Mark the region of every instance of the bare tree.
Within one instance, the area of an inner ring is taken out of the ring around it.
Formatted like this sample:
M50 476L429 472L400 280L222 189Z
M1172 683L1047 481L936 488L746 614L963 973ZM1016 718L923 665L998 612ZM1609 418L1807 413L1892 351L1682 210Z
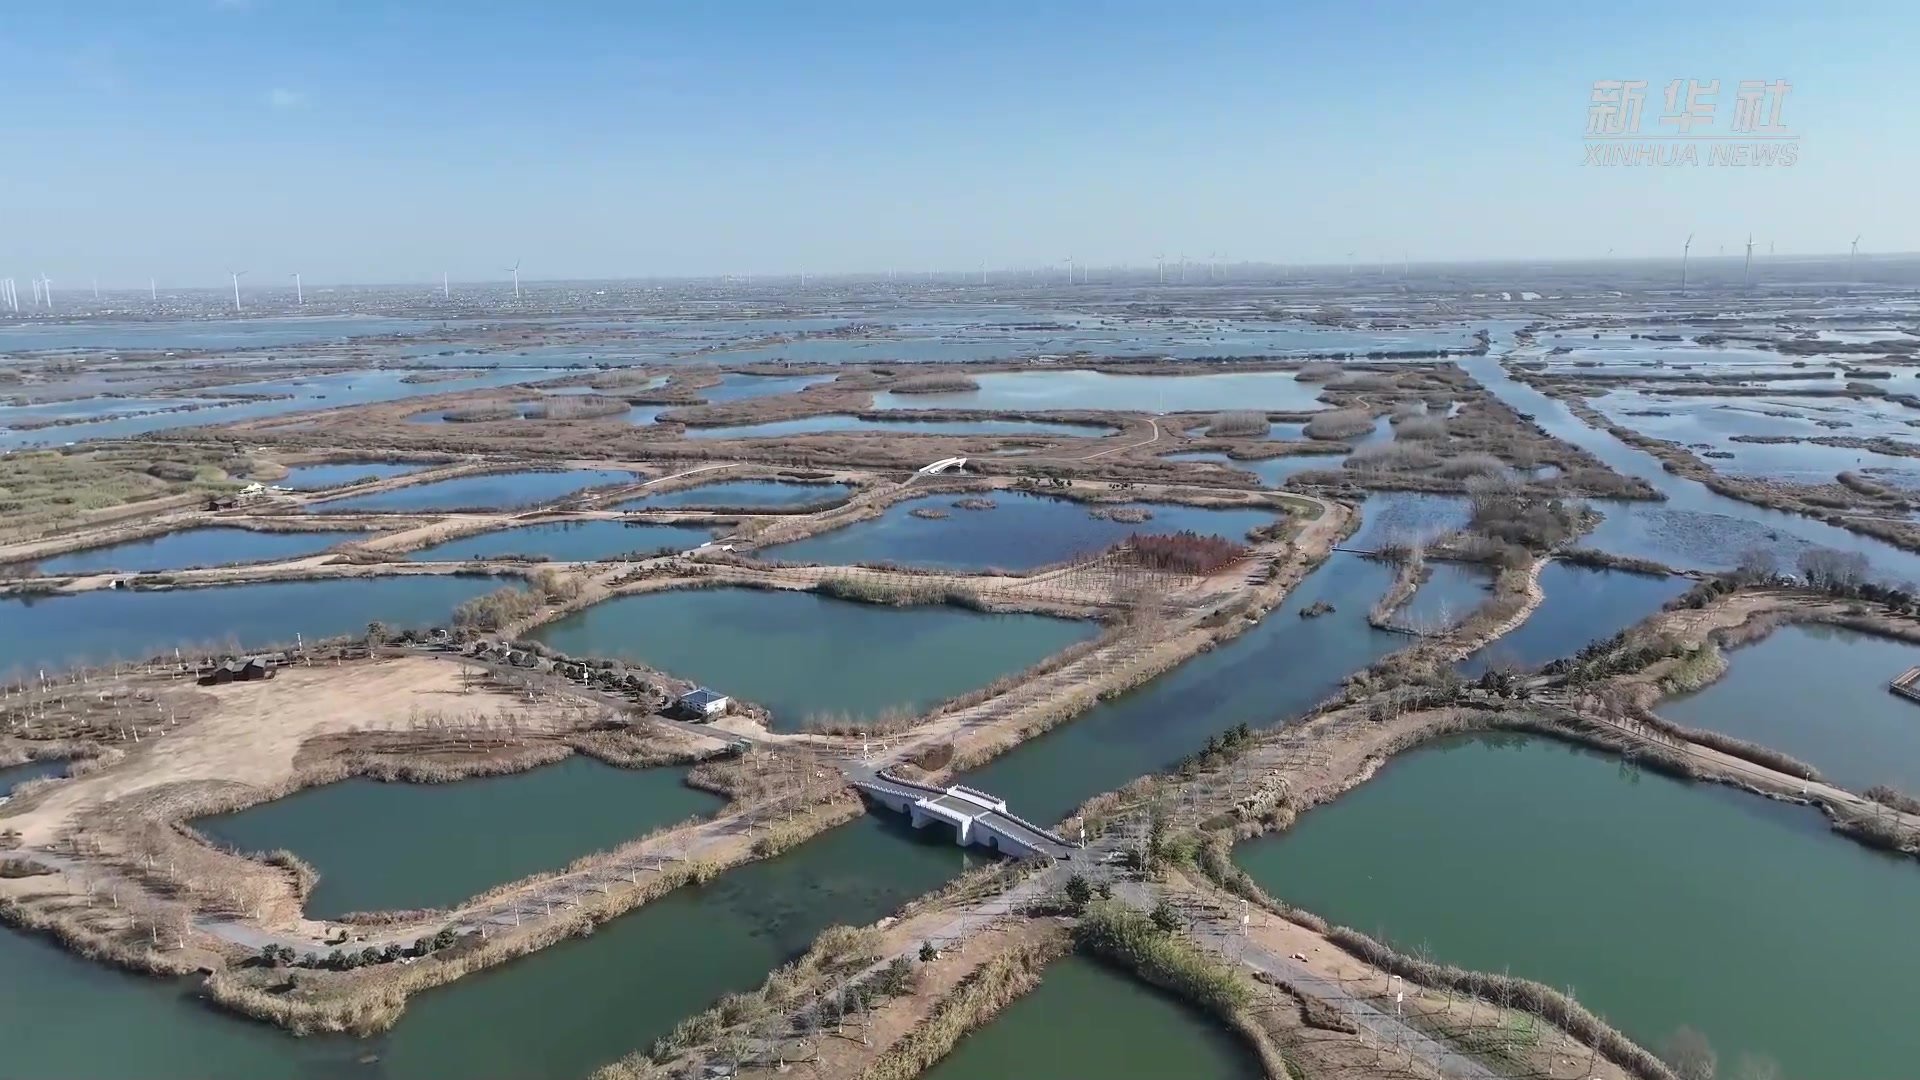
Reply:
M1778 558L1771 549L1755 547L1742 552L1736 565L1735 574L1740 580L1753 582L1768 581L1778 577L1780 572Z
M1815 547L1802 552L1797 561L1797 568L1810 585L1820 588L1844 588L1858 586L1866 581L1869 567L1866 557L1858 552L1841 552L1830 548Z

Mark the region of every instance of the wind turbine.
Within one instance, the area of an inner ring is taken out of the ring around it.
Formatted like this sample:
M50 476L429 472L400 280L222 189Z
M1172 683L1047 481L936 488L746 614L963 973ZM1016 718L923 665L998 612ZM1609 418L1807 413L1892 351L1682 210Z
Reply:
M1165 285L1165 253L1156 253L1157 276L1158 284Z
M236 312L240 312L242 309L239 285L239 278L249 271L230 271L230 276L232 280L233 288L234 303Z
M1750 233L1746 245L1745 263L1743 269L1743 290L1750 290L1750 274L1754 241Z
M512 273L513 277L516 303L521 299L521 292L519 278L519 272L521 264L521 260L516 260L512 267L506 268Z
M443 299L450 299L450 286L447 272L443 271Z
M51 288L52 283L50 278L46 276L43 271L41 278L41 291L47 308L51 311L53 307Z
M1071 285L1075 284L1074 263L1074 257L1070 255L1063 260L1067 269L1067 284Z
M93 298L96 302L99 298L99 293L97 277L92 279L92 288Z
M1851 241L1848 268L1848 279L1850 283L1853 279L1854 263L1858 252L1858 248L1861 236L1857 234L1855 238Z
M296 288L296 302L297 306L303 306L304 302L301 275L298 271L292 274Z
M154 278L150 276L150 301L157 303L157 284Z
M1688 261L1691 244L1695 235L1690 233L1683 246L1683 255L1680 284L1680 295L1685 296L1687 276Z

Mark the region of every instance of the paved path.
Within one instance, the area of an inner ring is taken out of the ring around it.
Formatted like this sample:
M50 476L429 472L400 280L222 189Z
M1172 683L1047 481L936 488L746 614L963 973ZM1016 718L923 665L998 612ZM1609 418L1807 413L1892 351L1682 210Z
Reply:
M1066 459L1077 461L1089 461L1155 443L1159 440L1161 433L1156 420L1150 418L1149 423L1152 430L1152 435L1149 439L1136 443L1095 452L1079 458Z

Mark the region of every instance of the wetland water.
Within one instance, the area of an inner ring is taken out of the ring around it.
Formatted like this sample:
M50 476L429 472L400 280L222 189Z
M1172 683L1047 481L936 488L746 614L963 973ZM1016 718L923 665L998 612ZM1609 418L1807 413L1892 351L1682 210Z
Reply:
M261 531L229 526L212 526L172 532L153 537L76 551L39 560L34 564L42 574L54 576L92 574L116 571L137 573L288 560L314 554L339 545L363 540L374 534L367 532L318 530L298 532Z
M127 975L73 956L37 937L0 929L0 968L18 976L0 980L0 1014L11 1018L6 1064L23 1075L142 1075L164 1080L248 1080L265 1075L363 1076L385 1080L506 1075L570 1080L647 1043L726 993L758 985L768 971L801 951L830 923L868 923L985 859L934 830L913 831L903 816L871 814L772 860L739 867L703 886L682 889L579 938L416 998L395 1030L374 1039L292 1038L257 1023L226 1016L195 1001L190 982ZM1303 582L1289 602L1245 635L1007 755L971 777L1013 800L1016 811L1043 820L1150 769L1168 766L1235 722L1261 723L1307 707L1348 673L1405 640L1367 629L1361 616L1387 583L1386 567L1337 554ZM1177 1036L1161 1021L1139 1025L1180 1046L1180 1061L1236 1063L1231 1042L1207 1050L1184 1040L1226 1038L1198 1019ZM1324 597L1337 612L1311 621L1297 618L1298 607ZM112 1026L114 1039L84 1038L100 1022ZM421 797L457 793L457 786L419 790ZM1095 988L1085 1000L1109 1001L1109 990ZM1139 989L1122 983L1110 993L1124 996Z
M234 398L231 403L197 410L140 415L24 431L0 432L0 449L34 446L55 446L92 439L125 438L150 432L275 417L301 412L527 382L556 374L551 371L523 370L487 372L444 382L406 382L415 373L402 370L359 370L332 374L288 377L262 382L226 385L208 390L256 395L277 395L258 399Z
M631 554L650 556L662 550L683 551L700 546L712 538L712 525L631 524L614 520L584 520L546 523L485 532L448 541L406 554L411 561L455 561L517 555L543 556L556 561L588 561L615 558Z
M1436 961L1524 976L1564 988L1645 1046L1656 1047L1682 1024L1704 1031L1728 1069L1745 1053L1771 1057L1788 1076L1865 1080L1906 1075L1920 1052L1920 1031L1899 988L1920 961L1920 938L1910 933L1911 915L1920 901L1920 871L1910 861L1877 854L1831 834L1819 813L1708 784L1690 785L1634 769L1611 757L1533 737L1496 736L1449 740L1395 759L1377 776L1329 805L1310 811L1287 833L1242 844L1235 856L1276 897L1407 948L1425 945Z
M873 400L876 409L954 409L1048 411L1068 409L1170 412L1258 409L1273 412L1301 412L1329 408L1318 399L1322 386L1298 381L1292 371L1246 372L1197 375L1120 375L1084 370L1056 370L987 373L970 376L979 389L954 393L922 394L876 393Z
M1184 1080L1254 1080L1265 1075L1259 1063L1231 1032L1193 1007L1093 959L1070 954L1048 967L1039 986L1012 1004L986 1026L966 1036L951 1053L924 1074L926 1080L1075 1080L1085 1077L1178 1077Z
M1783 626L1760 641L1728 652L1729 669L1721 679L1697 692L1661 702L1655 711L1678 724L1718 731L1783 751L1818 768L1833 783L1859 791L1883 783L1910 793L1920 792L1920 704L1889 692L1887 683L1920 661L1920 646L1828 625L1808 623Z
M1668 497L1665 502L1595 503L1607 516L1581 543L1612 552L1657 560L1679 569L1727 570L1736 565L1743 551L1758 547L1775 552L1785 569L1791 569L1799 552L1813 545L1866 554L1877 575L1891 581L1920 580L1920 555L1799 515L1758 507L1713 493L1702 484L1669 474L1658 459L1584 423L1560 402L1510 377L1495 356L1461 357L1461 366L1486 388L1517 411L1532 418L1551 435L1589 451L1621 474L1643 479Z
M1165 455L1164 460L1178 462L1196 462L1217 464L1232 469L1254 474L1265 487L1283 487L1288 480L1302 472L1320 470L1340 470L1347 458L1347 454L1296 454L1258 460L1236 460L1221 452L1185 452Z
M636 483L640 477L624 470L578 469L557 471L528 471L469 475L322 503L312 507L313 512L420 511L475 509L516 510L558 501L587 488Z
M610 599L534 630L529 637L576 656L617 656L633 659L771 710L775 728L792 731L812 716L874 717L894 707L924 708L1025 669L1064 647L1097 634L1096 624L1031 615L987 615L948 606L887 607L832 599L810 593L734 588L709 588L641 594Z
M395 628L444 625L459 602L499 588L501 580L485 576L434 575L279 582L149 591L102 590L67 596L0 599L0 678L41 669L63 670L76 664L147 658L179 647L191 653L236 643L243 648L293 642L297 633L309 640L361 633L375 619Z
M972 510L954 507L965 495L926 496L896 502L876 517L795 542L765 549L774 560L840 565L883 561L936 568L974 570L994 568L1022 570L1101 550L1136 533L1163 534L1187 530L1244 541L1250 530L1277 521L1276 510L1210 509L1172 504L1091 504L1014 491L993 491L983 495L996 505L991 509ZM1093 517L1090 510L1141 509L1153 515L1148 521L1132 523ZM944 512L947 517L934 519L914 516L916 510Z
M1336 553L1301 582L1278 608L1241 635L1197 656L1135 690L1109 701L967 774L967 782L1008 800L1011 810L1040 824L1058 822L1089 797L1118 787L1143 774L1167 768L1203 747L1208 737L1241 723L1258 728L1298 715L1335 691L1348 674L1409 643L1407 637L1371 629L1364 617L1392 579L1391 567L1348 553ZM1320 601L1332 604L1335 611L1308 620L1298 616L1301 609Z
M665 508L713 507L768 509L788 509L844 502L855 491L852 486L844 484L822 484L764 480L744 480L706 484L643 496L614 504L612 509L631 511Z
M576 1080L600 1065L640 1048L727 993L758 985L770 970L796 956L830 923L868 924L985 859L939 836L911 830L903 817L869 815L778 858L737 868L704 885L680 889L595 931L415 998L394 1030L369 1040L325 1036L296 1039L266 1025L221 1013L196 999L193 980L163 980L128 974L79 958L36 936L0 927L0 1015L5 1017L4 1069L20 1076L138 1076L161 1080L254 1080L266 1076L365 1077L369 1080L455 1080L483 1076ZM89 1037L103 1023L114 1038Z
M708 404L718 404L797 392L814 385L833 381L837 375L767 376L733 373L722 374L718 385L691 391Z
M287 475L274 485L300 491L322 490L364 480L385 479L435 467L421 463L348 462L295 466L289 467Z
M1492 571L1484 565L1433 560L1427 565L1431 575L1418 588L1413 596L1391 618L1396 624L1431 632L1455 626L1487 600L1494 578Z
M685 428L684 437L698 439L727 439L764 438L822 433L889 433L898 435L1067 436L1097 437L1113 434L1117 429L1103 425L1003 419L959 420L871 419L853 415L832 414L746 425L712 427L690 426Z
M0 766L0 796L6 796L17 786L28 781L44 777L65 775L67 760L54 758L55 759L38 759L11 766Z
M577 857L614 847L662 826L717 810L725 800L684 785L685 768L625 769L577 756L527 772L440 784L387 783L357 778L310 789L232 814L198 819L192 824L211 839L247 852L287 848L313 864L321 876L305 907L310 916L329 919L350 912L446 907L500 884L539 872L560 869Z
M1686 592L1693 583L1687 578L1643 575L1626 571L1575 566L1556 561L1548 564L1540 575L1544 599L1520 626L1462 661L1462 670L1474 675L1498 664L1529 671L1558 658L1572 655L1589 642L1602 641L1660 610L1665 602Z

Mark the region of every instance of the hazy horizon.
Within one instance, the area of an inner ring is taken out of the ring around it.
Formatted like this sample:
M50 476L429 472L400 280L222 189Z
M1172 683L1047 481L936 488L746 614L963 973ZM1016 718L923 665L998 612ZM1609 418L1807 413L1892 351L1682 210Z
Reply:
M1695 261L1739 257L1749 235L1776 258L1841 257L1857 234L1863 259L1920 250L1920 220L1901 182L1920 162L1898 124L1904 54L1920 10L1883 1L1832 11L1766 0L1729 12L1633 2L1576 12L1497 2L1463 16L1416 6L1202 4L1045 7L988 2L944 13L857 2L812 11L754 2L726 6L585 4L498 12L433 0L386 12L265 0L113 0L88 6L24 5L0 29L12 106L0 121L13 160L0 189L13 212L0 252L0 277L51 276L59 292L224 286L235 268L254 289L357 283L404 285L505 280L517 259L525 282L899 273L1153 265L1155 258L1325 267L1673 259L1690 233ZM1741 81L1782 82L1780 122L1795 150L1792 166L1596 165L1587 154L1595 82L1643 80L1644 130L1660 140L1669 80L1718 81L1715 121L1724 132Z

